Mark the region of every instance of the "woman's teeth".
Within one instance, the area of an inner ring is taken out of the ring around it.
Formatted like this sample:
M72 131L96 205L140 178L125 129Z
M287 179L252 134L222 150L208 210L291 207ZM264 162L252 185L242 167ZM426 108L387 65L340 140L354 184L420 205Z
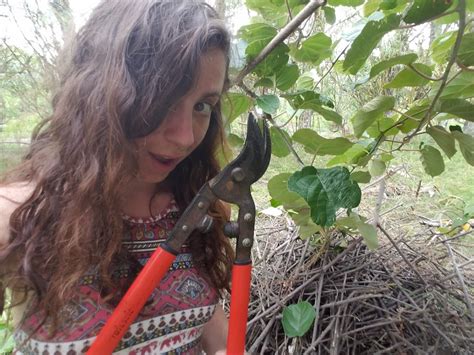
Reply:
M168 158L161 156L153 154L152 155L153 157L160 162L164 164L168 164L174 161L174 159L170 158Z

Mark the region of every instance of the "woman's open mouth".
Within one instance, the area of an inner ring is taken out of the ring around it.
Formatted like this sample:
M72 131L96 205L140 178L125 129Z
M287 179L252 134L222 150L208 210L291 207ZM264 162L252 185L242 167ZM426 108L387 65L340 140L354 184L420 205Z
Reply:
M149 154L153 159L155 161L162 165L162 166L170 168L174 168L178 163L179 162L179 158L172 158L165 156L154 154L150 152Z

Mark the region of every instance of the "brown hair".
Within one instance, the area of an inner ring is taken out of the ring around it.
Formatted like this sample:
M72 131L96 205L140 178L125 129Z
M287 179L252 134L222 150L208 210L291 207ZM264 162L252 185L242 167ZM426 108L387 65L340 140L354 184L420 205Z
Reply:
M110 275L114 265L123 258L122 244L123 224L120 209L120 193L137 171L136 154L130 139L146 136L158 127L170 106L191 89L196 77L200 55L211 49L221 49L228 58L229 35L215 11L205 3L197 1L151 0L103 0L77 35L62 75L59 89L53 100L53 114L36 128L29 152L22 163L7 175L4 181L31 181L35 187L31 197L14 211L10 220L10 241L0 253L1 263L16 255L21 255L21 263L13 276L35 289L38 307L56 323L57 310L67 302L80 279L92 265L96 265L103 288L110 291L109 296L121 287ZM184 210L202 184L217 174L220 169L215 154L224 141L219 103L212 114L210 126L201 145L172 172L173 191L180 209ZM196 265L218 290L228 289L232 249L220 229L227 217L224 205L216 204L210 211L218 219L212 232L203 236L191 235L190 244Z

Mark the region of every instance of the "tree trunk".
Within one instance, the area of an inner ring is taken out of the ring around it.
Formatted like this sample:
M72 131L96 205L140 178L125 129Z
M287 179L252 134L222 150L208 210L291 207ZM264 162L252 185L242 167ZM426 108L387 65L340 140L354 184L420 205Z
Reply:
M216 0L215 3L215 8L221 19L225 19L226 7L225 0Z

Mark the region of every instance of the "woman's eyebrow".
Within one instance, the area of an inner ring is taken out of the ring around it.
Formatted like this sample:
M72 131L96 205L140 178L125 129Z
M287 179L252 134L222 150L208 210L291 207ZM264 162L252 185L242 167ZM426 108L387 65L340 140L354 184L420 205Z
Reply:
M201 97L202 99L207 98L215 98L219 99L222 95L222 92L214 91L212 92L204 93Z

